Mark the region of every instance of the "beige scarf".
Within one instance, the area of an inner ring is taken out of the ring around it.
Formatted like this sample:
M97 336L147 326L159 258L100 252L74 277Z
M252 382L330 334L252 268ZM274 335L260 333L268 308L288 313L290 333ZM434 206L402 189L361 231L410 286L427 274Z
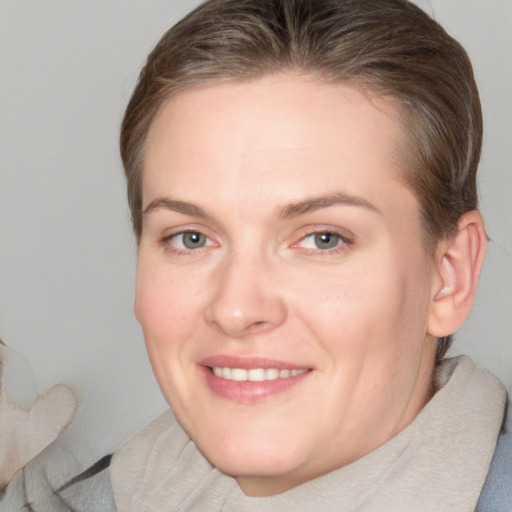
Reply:
M507 392L500 382L486 370L478 369L467 356L444 360L437 374L438 391L413 422L396 436L375 450L351 464L278 495L254 499L244 495L233 478L222 474L208 463L168 411L121 446L115 455L111 467L111 478L118 512L198 511L259 512L335 511L400 512L469 512L474 510L492 458L503 417Z

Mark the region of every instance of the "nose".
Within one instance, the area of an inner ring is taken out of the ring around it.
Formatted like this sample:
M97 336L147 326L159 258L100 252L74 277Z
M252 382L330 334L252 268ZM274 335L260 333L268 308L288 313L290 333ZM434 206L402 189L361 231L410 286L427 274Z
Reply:
M287 310L284 298L280 292L272 271L263 261L258 261L254 258L241 256L236 258L232 257L230 261L225 262L216 275L212 288L211 298L205 310L205 316L206 322L214 326L228 336L235 338L242 338L246 336L269 331L283 323L287 315Z

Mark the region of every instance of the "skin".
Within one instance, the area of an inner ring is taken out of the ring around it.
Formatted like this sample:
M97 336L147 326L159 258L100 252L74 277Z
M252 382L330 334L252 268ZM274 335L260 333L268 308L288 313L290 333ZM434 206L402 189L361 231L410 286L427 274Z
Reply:
M423 243L418 201L400 177L398 149L404 138L392 104L378 98L371 99L349 85L324 83L314 78L283 73L244 83L228 83L187 90L172 98L152 123L147 142L143 180L144 219L138 254L135 314L143 328L149 356L160 387L182 425L205 456L223 472L235 476L245 494L257 496L275 494L354 461L390 439L411 422L431 396L431 383L436 339L428 333L429 316L438 285L436 265ZM242 394L237 398L221 396L207 384L205 361L216 356L235 357L234 361L270 360L309 370L280 392ZM194 248L184 246L183 230L197 233ZM328 234L329 247L314 233Z

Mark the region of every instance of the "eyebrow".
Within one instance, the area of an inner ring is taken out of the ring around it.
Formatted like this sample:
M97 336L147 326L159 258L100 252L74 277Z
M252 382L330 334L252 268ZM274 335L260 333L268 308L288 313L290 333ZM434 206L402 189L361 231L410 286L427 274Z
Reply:
M145 215L155 210L162 208L177 212L185 215L203 218L209 217L205 210L194 204L164 197L161 197L154 200L143 210L143 214Z
M281 219L291 218L303 215L338 204L352 206L361 207L376 213L381 213L379 209L364 198L341 192L336 192L323 196L313 197L297 202L287 204L277 208L275 214L276 218ZM203 209L195 204L165 197L160 197L150 202L148 206L143 210L143 214L145 215L159 209L167 209L184 215L202 218L207 218L211 216Z
M309 198L295 203L291 203L277 209L276 214L277 218L283 219L300 216L320 209L327 208L331 206L339 204L344 205L361 207L376 213L381 213L377 207L364 198L342 192L335 192L328 195Z

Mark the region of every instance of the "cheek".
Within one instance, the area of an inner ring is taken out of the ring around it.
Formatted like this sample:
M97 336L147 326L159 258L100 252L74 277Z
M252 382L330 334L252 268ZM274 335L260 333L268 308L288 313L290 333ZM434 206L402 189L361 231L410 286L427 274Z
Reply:
M143 261L138 263L135 306L136 316L142 327L147 351L152 368L161 390L168 402L179 411L183 408L183 403L190 399L187 389L186 368L190 348L186 342L190 337L197 323L198 310L197 306L198 298L188 280L173 277L175 273L164 266L154 264L146 266Z
M372 318L380 315L378 304L382 295L379 290L379 286L374 275L368 271L346 268L348 269L337 269L328 273L317 273L296 278L293 281L298 284L294 301L303 316L310 319L310 324L315 326L315 330L319 330L327 335L343 340L347 334L372 324Z
M136 316L143 329L145 338L149 349L151 345L157 346L161 349L169 348L179 343L180 338L186 337L193 323L193 319L198 313L198 296L190 281L182 277L177 273L170 271L157 265L145 265L144 262L139 262L137 272L136 295L134 308Z
M316 273L315 278L295 279L295 283L302 283L297 287L294 302L302 317L319 338L330 345L330 350L357 357L362 356L372 347L372 353L379 357L379 353L387 351L394 345L400 350L400 345L413 337L422 342L426 311L426 304L424 298L422 279L410 279L411 273L409 269L402 268L400 262L394 266L390 262L386 265L382 264L366 264L364 270L349 268L327 274Z

